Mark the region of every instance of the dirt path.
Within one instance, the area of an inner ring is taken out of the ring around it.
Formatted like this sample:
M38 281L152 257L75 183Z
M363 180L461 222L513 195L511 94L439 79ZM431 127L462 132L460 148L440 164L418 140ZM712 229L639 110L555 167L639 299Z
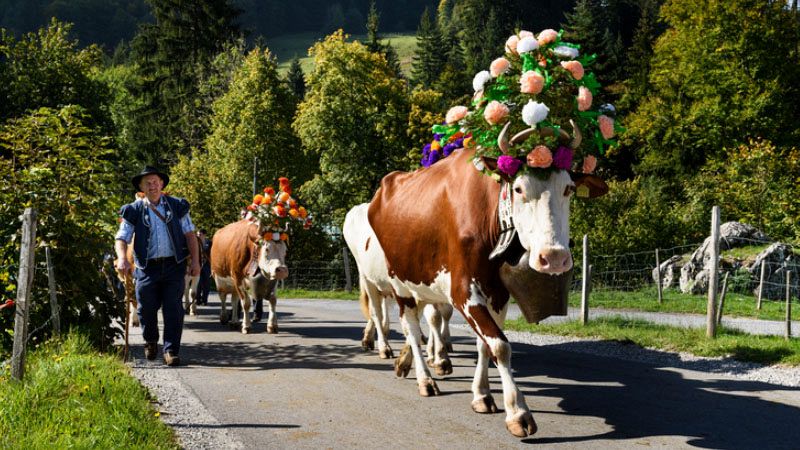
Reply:
M454 373L437 381L443 395L433 398L419 397L414 378L395 379L391 361L379 359L376 353L363 353L360 346L363 321L356 302L316 300L278 300L280 334L265 335L263 322L256 325L256 334L243 335L219 324L216 298L209 307L201 307L199 317L187 317L182 354L185 366L173 370L141 359L141 338L134 332L137 373L169 378L183 389L167 389L200 400L186 405L161 396L166 421L176 427L186 448L519 448L527 444L546 444L548 448L640 448L644 447L765 448L797 448L800 437L800 389L739 379L724 374L692 369L692 364L672 364L674 356L659 359L657 351L651 363L576 352L575 344L551 339L539 342L534 338L513 344L515 377L537 421L540 432L527 439L516 439L504 429L503 414L477 415L469 409L476 346L470 331L454 326ZM492 367L489 375L496 400L503 401L497 371ZM397 355L402 343L400 334L394 330L391 342ZM204 442L210 431L223 440L215 443ZM601 348L609 344L584 342L580 345Z

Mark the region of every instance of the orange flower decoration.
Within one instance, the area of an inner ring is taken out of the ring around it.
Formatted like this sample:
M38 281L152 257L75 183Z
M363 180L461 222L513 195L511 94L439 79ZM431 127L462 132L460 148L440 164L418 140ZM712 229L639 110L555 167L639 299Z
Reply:
M292 191L289 179L285 177L280 177L279 180L279 186L280 190L290 195Z
M269 196L273 196L275 195L275 191L273 187L269 186L264 188L264 193L268 195Z
M288 202L290 198L290 194L284 191L285 192L281 192L278 197L278 201L282 203L286 203Z
M288 214L293 218L298 218L299 214L298 210L294 208L290 208Z
M272 203L273 201L273 200L272 196L268 195L265 195L262 200L262 204L268 205Z
M307 211L304 207L300 206L298 209L298 212L301 218L304 219L307 217Z
M253 204L257 205L261 204L264 200L264 196L260 194L258 194L254 196L253 200Z
M295 199L291 198L289 198L288 202L288 206L291 208L295 208L297 207L297 203Z
M281 205L277 205L273 208L273 213L274 211L275 215L282 218L282 217L286 217L287 213L285 207Z
M288 235L287 233L281 233L280 236L280 240L284 241L288 241L289 236Z

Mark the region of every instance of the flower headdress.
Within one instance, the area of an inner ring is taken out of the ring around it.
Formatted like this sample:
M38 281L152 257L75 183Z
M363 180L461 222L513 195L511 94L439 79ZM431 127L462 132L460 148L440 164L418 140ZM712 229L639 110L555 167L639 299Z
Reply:
M292 190L289 178L281 177L279 181L279 188L277 192L272 186L265 187L262 194L255 195L251 204L247 206L247 219L259 222L265 239L280 240L287 241L288 237L287 231L292 220L297 220L303 224L304 229L309 229L312 225L312 217L303 206L299 205L295 199L291 196Z
M434 140L423 148L422 166L429 166L459 147L476 147L475 167L497 178L512 178L522 169L546 179L553 170L572 170L576 151L584 158L579 171L593 173L597 163L597 155L604 155L608 147L616 144L612 137L625 130L615 122L615 108L608 104L593 108L593 99L601 87L594 75L587 68L595 59L594 55L579 56L579 46L561 40L562 33L547 28L536 37L531 32L521 31L507 39L505 56L492 61L489 71L480 71L473 79L474 96L471 110L464 106L455 106L447 112L445 124L433 126ZM482 156L498 162L489 168L482 162ZM592 144L581 147L584 132Z

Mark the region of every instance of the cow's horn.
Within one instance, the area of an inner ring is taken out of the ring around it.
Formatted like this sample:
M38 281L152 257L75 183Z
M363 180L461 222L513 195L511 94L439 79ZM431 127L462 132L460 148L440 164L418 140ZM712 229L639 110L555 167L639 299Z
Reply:
M498 137L498 146L503 154L508 154L510 145L507 137L507 133L511 123L509 120L503 128Z
M513 145L521 143L525 141L532 133L536 131L536 128L531 127L516 134L511 138L510 143Z
M582 139L582 135L580 129L573 120L570 120L570 123L573 129L573 138L570 144L570 148L576 149L580 146Z

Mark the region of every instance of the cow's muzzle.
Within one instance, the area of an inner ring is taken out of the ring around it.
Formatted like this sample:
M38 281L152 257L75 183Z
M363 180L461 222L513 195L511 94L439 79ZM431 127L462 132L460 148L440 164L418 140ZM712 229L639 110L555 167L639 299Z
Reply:
M531 259L530 264L531 268L541 273L554 274L561 274L571 269L574 263L569 249L554 247L549 248L545 248L538 252L537 257Z

